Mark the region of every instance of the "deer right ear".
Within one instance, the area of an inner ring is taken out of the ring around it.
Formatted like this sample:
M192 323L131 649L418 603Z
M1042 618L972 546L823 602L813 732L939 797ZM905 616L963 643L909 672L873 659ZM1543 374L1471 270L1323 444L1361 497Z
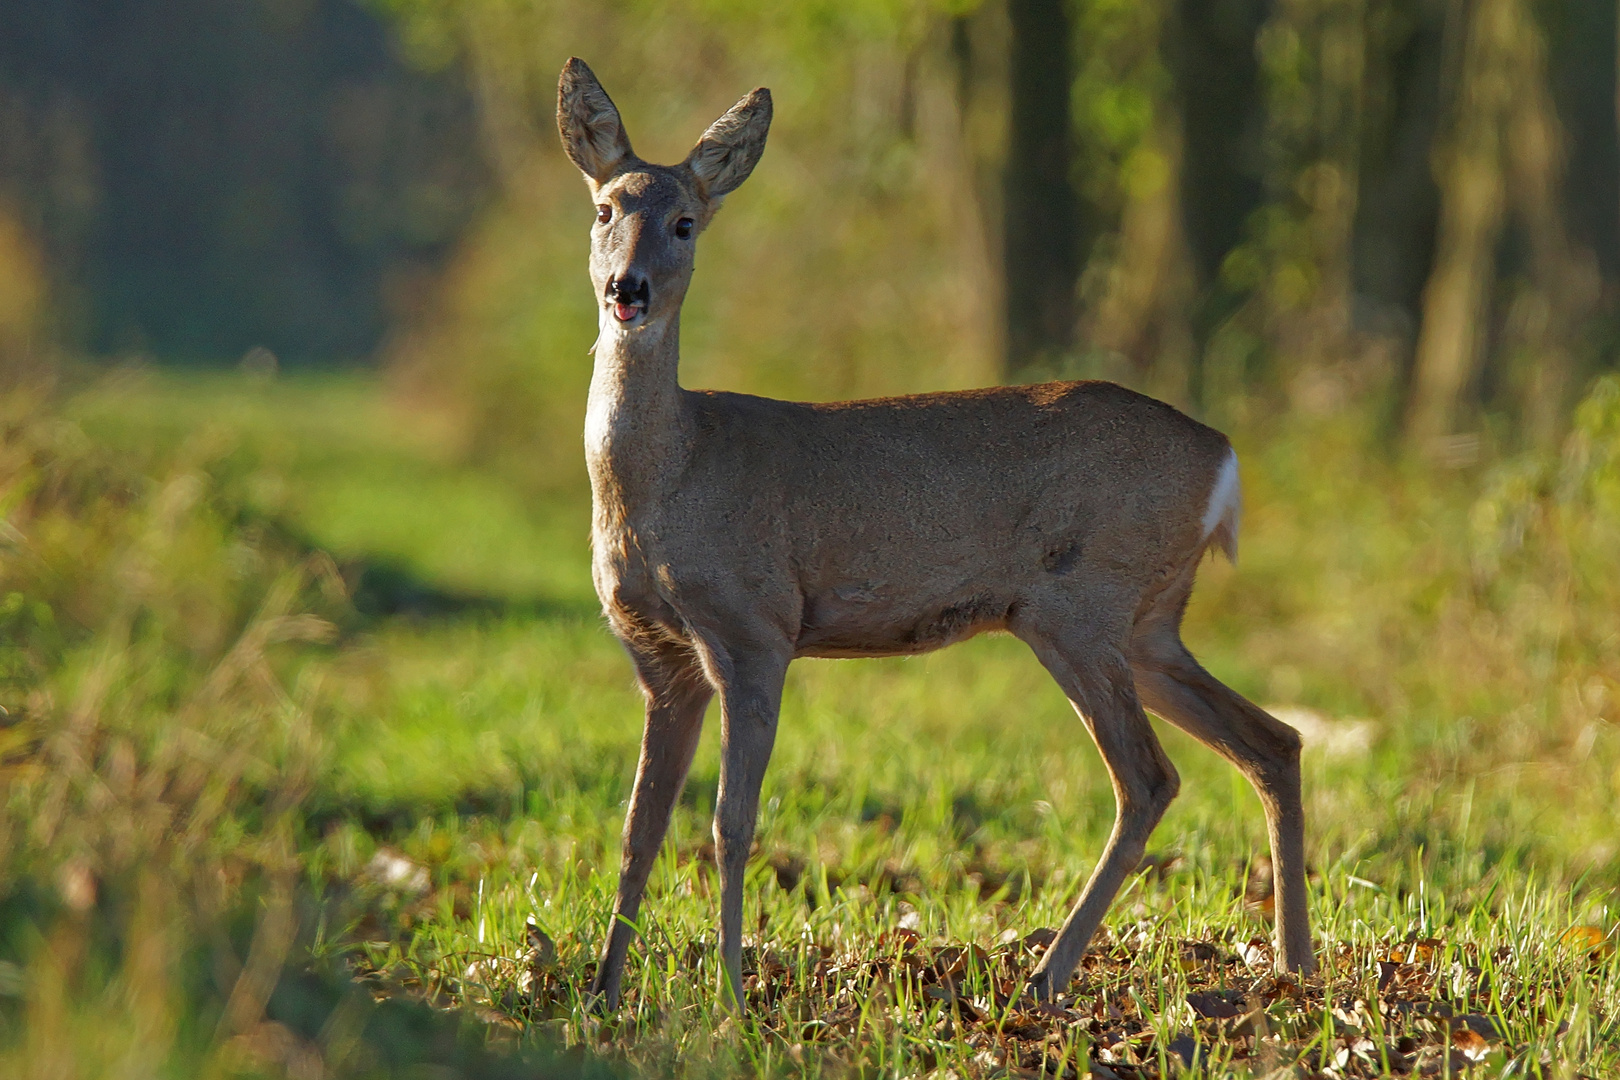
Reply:
M702 185L708 200L718 201L746 180L762 155L772 117L772 101L769 89L759 87L736 104L707 130L686 159L686 163Z
M585 62L575 56L564 67L559 78L557 120L559 131L565 151L574 164L594 183L603 183L632 152L617 108Z

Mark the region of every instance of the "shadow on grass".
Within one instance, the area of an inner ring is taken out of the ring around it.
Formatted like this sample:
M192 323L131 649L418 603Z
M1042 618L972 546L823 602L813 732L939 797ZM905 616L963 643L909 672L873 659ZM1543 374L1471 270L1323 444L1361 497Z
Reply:
M623 1066L589 1055L580 1049L564 1050L537 1038L516 1036L491 1044L491 1028L465 1011L435 1009L420 1001L398 996L376 1002L369 991L338 975L289 970L282 976L267 1005L266 1020L284 1028L305 1044L324 1045L328 1077L420 1077L428 1075L445 1080L513 1080L545 1077L549 1080L615 1080L631 1075Z
M372 794L319 788L307 795L302 805L304 826L308 834L315 837L344 822L354 823L379 842L394 842L413 831L423 821L533 818L544 819L549 805L561 790L599 799L602 805L612 805L622 799L635 763L634 756L604 757L568 765L553 762L537 763L523 769L511 783L469 786L437 799L412 796L380 798Z
M596 605L580 600L567 600L538 596L515 597L473 593L444 588L431 582L400 561L383 558L359 558L342 562L339 567L350 590L351 602L357 614L365 621L393 618L431 619L473 615L543 619L550 618L592 618L600 612Z
M363 625L396 618L426 620L471 616L510 617L535 619L596 618L601 612L594 598L535 595L504 595L455 589L436 582L406 561L395 556L366 554L337 557L297 526L281 518L238 511L235 524L258 535L262 542L294 559L324 554L332 558L349 598L350 616L346 621Z

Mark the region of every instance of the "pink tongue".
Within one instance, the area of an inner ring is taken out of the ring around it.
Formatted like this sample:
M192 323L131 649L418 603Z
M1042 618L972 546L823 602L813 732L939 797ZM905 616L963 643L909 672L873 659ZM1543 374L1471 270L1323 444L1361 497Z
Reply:
M634 305L629 305L621 303L616 304L615 314L620 321L629 321L634 318L639 308Z

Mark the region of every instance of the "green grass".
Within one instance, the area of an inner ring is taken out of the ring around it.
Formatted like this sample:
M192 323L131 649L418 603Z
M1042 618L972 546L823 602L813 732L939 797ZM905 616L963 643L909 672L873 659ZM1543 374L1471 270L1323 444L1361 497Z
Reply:
M587 609L595 606L589 575L589 503L577 494L527 499L498 477L464 464L422 417L395 405L375 376L364 374L293 374L268 382L225 373L168 374L137 370L112 376L77 394L65 412L94 441L141 457L188 447L195 453L235 455L243 461L245 499L252 510L275 518L339 560L366 559L396 566L439 589L463 596ZM584 473L582 462L567 465L579 483Z
M1436 480L1368 454L1349 423L1242 433L1249 507L1239 568L1210 563L1189 620L1188 641L1218 675L1259 702L1316 709L1329 732L1360 721L1363 741L1307 748L1306 785L1315 928L1326 972L1297 992L1243 957L1269 930L1252 881L1265 841L1258 801L1234 771L1172 729L1160 728L1184 786L1151 845L1159 868L1130 882L1062 1012L1033 1015L997 1001L1034 958L1011 941L1061 921L1113 821L1112 789L1078 719L1021 643L992 637L907 661L799 661L791 671L748 886L751 1014L737 1023L720 1009L713 952L717 900L704 853L718 770L713 715L649 897L620 1015L596 1019L580 1002L605 926L641 719L629 665L592 609L583 492L565 481L543 498L464 462L364 374L274 380L144 374L89 387L64 407L88 440L140 460L210 453L247 514L346 564L387 566L415 589L479 603L345 621L341 639L293 665L315 694L320 764L301 801L300 874L319 894L315 957L353 966L377 992L465 1007L496 1036L561 1041L659 1074L912 1075L949 1068L964 1076L1092 1057L1124 1077L1156 1073L1174 1046L1197 1046L1212 1075L1249 1075L1302 1059L1318 1070L1347 1055L1338 1075L1379 1075L1387 1062L1461 1069L1436 1057L1452 1026L1440 1012L1487 1018L1484 1072L1606 1075L1620 1069L1620 967L1607 945L1563 943L1570 926L1613 927L1619 746L1609 719L1617 675L1609 595L1581 568L1612 540L1539 488L1516 496L1512 469ZM1516 548L1492 547L1491 522L1530 507L1540 514ZM948 994L928 969L945 947L978 946ZM1191 990L1224 992L1249 1022L1188 1011ZM556 942L556 960L530 970L526 918Z

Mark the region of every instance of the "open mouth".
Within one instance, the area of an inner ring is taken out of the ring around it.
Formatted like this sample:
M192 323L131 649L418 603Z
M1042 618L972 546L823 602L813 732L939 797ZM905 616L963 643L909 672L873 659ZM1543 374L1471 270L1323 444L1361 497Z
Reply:
M613 282L609 285L608 298L612 303L612 307L615 318L622 323L628 324L636 321L645 315L650 299L650 288L647 280L642 280L633 289L623 282Z

